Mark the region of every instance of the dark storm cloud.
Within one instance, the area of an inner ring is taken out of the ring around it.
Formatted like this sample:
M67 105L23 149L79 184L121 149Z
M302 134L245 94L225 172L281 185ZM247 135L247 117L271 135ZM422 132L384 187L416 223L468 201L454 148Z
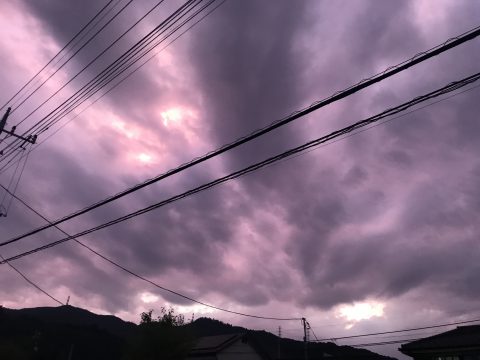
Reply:
M235 182L183 200L136 219L86 237L84 241L124 265L163 284L202 299L212 296L229 303L256 306L278 300L297 308L330 309L338 304L378 298L389 302L412 293L445 313L460 312L478 298L478 231L480 166L478 157L476 96L461 96L444 103L322 149L260 171ZM191 33L183 45L175 48L179 71L140 72L107 100L121 120L150 130L172 154L172 159L154 166L153 174L165 171L169 162L188 160L191 150L163 127L157 112L173 103L197 108L205 141L211 149L256 129L299 108L444 40L443 34L435 42L423 33L414 19L414 2L386 2L340 3L279 1L274 4L255 1L229 1ZM227 155L210 166L201 167L85 216L65 226L70 232L89 227L164 198L322 134L330 125L333 129L399 103L475 71L478 46L469 45L326 109ZM85 153L63 151L52 146L28 166L22 193L33 194L32 203L52 217L74 210L150 176L135 170L114 168L128 144L107 128L99 131L86 123ZM141 292L149 290L178 305L186 302L158 291L122 274L75 244L66 244L17 262L29 274L47 274L48 267L39 265L63 261L67 265L45 283L50 289L61 283L78 297L97 297L103 308L113 312L133 309ZM65 3L29 1L28 8L61 45L101 6L97 2ZM450 11L444 33L454 36L475 23L474 5L466 3ZM23 215L5 227L10 235L41 223L33 215ZM117 23L105 37L81 56L74 67L78 69L122 27ZM52 232L27 242L26 248L36 242L43 244L62 235ZM24 285L8 283L8 292ZM235 263L232 254L242 258L243 266ZM23 214L17 206L13 214Z
M233 140L239 136L267 124L291 111L298 102L298 97L295 81L300 63L293 47L297 32L301 29L306 3L278 2L275 7L251 2L233 2L222 8L222 17L214 17L198 31L196 41L192 42L189 58L195 59L196 82L206 103L206 118L211 119L212 138L218 145ZM269 137L267 141L256 142L254 149L244 149L228 159L235 165L242 164L240 158L247 159L253 158L272 148L277 148L290 139L295 138L295 134L282 132L273 137ZM224 29L219 33L218 28Z
M257 128L268 119L275 119L274 108L285 115L304 101L299 98L298 84L294 82L301 70L301 64L309 61L294 52L294 43L302 26L302 20L307 17L300 6L285 4L270 15L258 10L255 17L265 17L257 21L250 15L246 20L244 13L249 7L237 4L238 9L231 10L237 22L229 22L232 34L223 32L219 34L212 33L205 37L209 41L195 43L194 53L199 67L200 85L210 102L209 109L214 109L212 119L218 119L216 136L220 138L245 133L250 129ZM285 167L272 167L259 176L243 181L246 191L257 204L263 201L276 203L287 211L287 222L297 228L290 244L286 250L294 257L297 267L302 269L307 278L315 278L315 274L321 267L323 254L333 231L348 219L344 206L346 199L335 175L326 176L313 171L312 163L295 162L290 171L285 171ZM372 28L367 20L368 8L360 17L360 26L368 28L359 37L387 29L391 20L382 14L391 12L391 8L378 8ZM275 141L266 140L252 150L238 152L233 162L240 163L239 158L246 159L252 158L254 153L261 153L262 147L275 148L275 142L285 144L296 135L291 131L275 134ZM366 52L359 40L352 38L358 31L346 34L352 53L351 57L359 67L358 60L370 65L372 59L358 56L360 51ZM379 41L378 52L397 51L387 30ZM394 11L399 21L407 21L406 11ZM340 296L327 304L332 305L341 301L350 301L352 297ZM280 35L267 32L281 23L286 25L281 27ZM341 82L341 77L324 86L334 88ZM210 57L215 51L230 54L225 57ZM331 172L335 174L336 170L333 166L325 169L325 173ZM247 35L233 41L243 30ZM270 91L261 91L267 84ZM267 53L264 48L276 50ZM342 294L350 292L347 286ZM244 31L245 23L251 25ZM282 86L280 81L286 82L286 86ZM292 185L299 182L303 185Z
M445 128L437 126L434 122L439 113L423 113L410 115L409 126L400 121L380 130L386 137L383 143L390 144L380 151L381 158L372 154L378 149L372 148L365 157L357 153L359 141L366 147L371 146L368 141L352 139L347 156L354 165L343 179L339 167L324 165L330 176L318 176L312 181L313 174L318 175L311 164L297 162L288 170L278 167L269 168L264 176L242 181L249 196L258 204L276 204L287 211L287 222L298 229L285 250L293 257L295 267L302 270L311 290L306 302L328 308L339 303L361 300L371 296L398 296L418 287L433 277L435 281L448 283L451 277L443 276L454 268L442 261L451 249L447 247L442 251L435 251L433 243L426 247L423 255L411 254L416 250L404 245L406 241L416 242L420 240L415 232L419 227L454 226L459 232L466 224L458 209L442 210L442 205L458 195L455 188L450 188L442 197L429 200L420 186L406 201L409 205L421 204L425 207L413 215L410 209L404 211L418 221L418 226L402 221L396 225L399 230L374 240L360 235L354 244L336 245L335 232L345 224L359 218L358 212L362 213L364 221L378 221L380 213L393 205L391 190L385 189L385 195L379 174L370 175L370 169L373 160L389 174L393 165L403 173L400 182L422 174L422 166L432 158L423 152L433 145L424 139L434 128L437 144L449 135ZM301 65L312 61L293 51L293 44L301 25L295 20L309 18L303 13L299 16L290 16L292 23L288 23L282 36L271 34L267 37L263 28L251 16L245 21L242 13L249 8L243 4L241 9L235 9L234 19L244 20L241 24L229 22L229 31L219 33L209 32L205 42L196 42L192 50L197 61L199 84L209 102L212 118L217 124L215 137L222 139L260 127L262 119L276 119L269 109L277 109L286 114L301 103L299 95L308 86L276 86L280 79L294 83ZM336 89L348 79L357 79L355 74L373 74L379 58L384 63L406 58L427 47L427 43L412 20L413 8L411 3L368 3L356 13L353 21L341 31L340 41L345 56L332 57L331 62L340 71L332 71L319 77L326 88ZM419 94L451 80L451 76L435 77L434 73L428 73L428 83L414 82L399 93L387 90L369 100L361 97L349 103L353 108L368 100L376 108L395 105L411 97L412 93ZM278 143L286 144L295 134L294 130L287 135L283 132L272 141L266 140L260 145L235 154L234 163L245 162L266 148L275 149ZM295 12L287 6L267 15L260 11L255 16L267 16L261 22L272 28L272 23L281 17L276 14ZM477 133L471 111L466 111L467 125L471 122L471 129L457 125L453 127L471 136ZM456 66L464 70L472 68L472 59L456 55ZM350 198L346 189L355 187L355 183L365 184ZM246 24L255 24L244 31L241 39L236 38L242 32L237 28ZM225 48L230 55L217 57L211 56L217 51L223 53ZM351 206L355 199L362 199L358 207ZM270 92L262 91L263 84L269 84ZM263 48L279 50L275 52L265 52ZM476 209L467 209L467 213L478 213ZM459 109L469 109L473 106L458 106ZM440 151L449 152L448 145ZM434 64L438 69L446 64ZM275 47L280 38L282 46ZM458 140L463 144L467 138ZM460 32L456 28L451 34ZM328 66L321 71L328 72Z
M112 250L116 257L128 261L130 256L141 261L140 270L152 273L166 267L185 268L206 276L218 273L220 265L218 261L216 243L228 244L233 234L232 226L239 215L235 209L225 208L225 199L232 195L220 189L198 198L189 199L187 204L182 204L171 207L182 216L174 219L170 215L172 211L159 211L135 222L135 224L122 225L105 235L117 244L129 245L129 251ZM289 16L291 11L301 12L296 5L289 8L276 10L270 15L266 7L262 8L257 22L251 22L260 28L250 27L251 34L244 40L244 35L232 30L239 41L246 41L245 50L239 61L243 61L248 78L232 70L236 66L229 61L236 61L237 55L230 51L238 48L229 36L225 37L222 44L217 44L215 52L222 52L232 56L217 64L212 64L212 71L220 71L218 77L230 76L231 86L229 99L236 104L228 116L235 114L236 119L250 123L250 128L255 128L257 119L265 119L264 113L284 98L291 98L293 93L290 65L288 60L282 60L283 45L279 42L265 46L273 36L268 27L277 22L285 23L285 28L277 35L284 40L290 36L291 29L299 25ZM254 290L242 293L241 286L232 295L238 301L252 304L266 302L269 298ZM239 30L243 22L255 12L253 8L243 9L236 4L231 11L230 27L235 22ZM217 135L220 140L229 139L239 134L244 125L229 118L223 125L227 133ZM262 102L267 100L268 104L258 105L249 110L242 105L246 98L251 100L259 98L261 93ZM263 89L255 89L258 77L262 77ZM226 292L233 286L226 280L221 291ZM267 26L260 21L261 15L269 17ZM270 88L270 79L277 83L273 92ZM149 112L148 107L139 114L144 117ZM198 171L196 183L205 175ZM237 99L242 92L246 93L241 102ZM259 57L253 66L247 63ZM210 126L217 132L217 123ZM209 54L205 61L213 59ZM275 64L278 69L272 68L270 64ZM255 73L250 74L250 69L255 69ZM256 39L259 33L262 40ZM209 49L203 49L208 55ZM126 249L117 245L117 249ZM132 238L135 244L132 248ZM245 92L247 86L250 90Z
M135 2L126 7L124 11L85 47L80 51L66 68L71 75L83 70L82 75L72 84L83 85L111 64L148 32L158 25L161 21L153 23L146 19L130 31L100 58L83 71L84 66L90 63L129 27L145 13L152 8L156 1L145 0L141 2ZM150 110L152 104L165 102L172 99L171 90L173 85L177 87L175 94L180 91L180 86L175 76L166 71L160 71L153 76L145 72L136 72L134 76L130 77L111 94L105 101L113 105L116 113L130 122L144 125L152 131L163 132L162 128L149 120L153 117ZM78 3L62 2L60 7L56 2L46 1L25 1L27 8L39 19L46 29L59 44L65 44L105 5L96 1L89 1ZM165 19L169 14L170 3L168 7L162 6L153 11L157 19ZM117 6L109 5L115 10L107 16L107 20L128 2L122 2ZM190 95L184 90L181 95L187 100ZM98 30L98 26L86 38L87 40ZM127 74L137 66L133 66L124 73ZM132 96L133 90L136 96ZM98 94L105 92L101 90Z

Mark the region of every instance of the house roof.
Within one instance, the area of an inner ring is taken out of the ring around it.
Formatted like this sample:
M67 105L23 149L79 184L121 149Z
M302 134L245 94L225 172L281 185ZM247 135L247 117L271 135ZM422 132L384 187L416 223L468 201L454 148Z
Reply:
M465 348L480 347L480 325L472 325L470 326L460 326L453 330L405 344L401 346L399 350L405 353L428 350L436 350L456 348Z
M249 343L257 353L264 359L269 359L268 355L264 351L257 343L253 337L246 334L240 334L231 334L203 337L199 338L191 350L188 358L199 360L217 360L216 354L234 343L238 340L241 340Z
M227 335L222 335L202 337L198 339L191 351L191 354L199 355L203 354L216 353L220 351L226 347L234 342L242 336L241 334L225 334Z

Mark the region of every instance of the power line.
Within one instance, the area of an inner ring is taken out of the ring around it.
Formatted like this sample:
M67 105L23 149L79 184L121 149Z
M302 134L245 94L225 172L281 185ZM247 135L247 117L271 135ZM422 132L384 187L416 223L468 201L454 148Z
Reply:
M74 237L74 241L101 258L118 268L141 280L146 282L160 289L201 305L221 311L243 316L268 320L287 321L297 321L302 318L289 318L267 317L237 312L211 305L195 299L159 285L153 281L138 274L103 255ZM402 332L421 330L476 322L480 321L480 319L472 320L438 325L385 332L367 334L344 337L337 337L332 339L337 340L358 337L379 335ZM7 264L31 285L61 305L65 305L63 303L41 288L15 267L0 254L2 261ZM340 346L360 347L377 346L404 343L419 340L419 338L414 339L408 339L379 342L375 342L360 344L342 345ZM0 186L14 198L44 220L50 223L48 219L16 195L0 184ZM331 340L332 338L326 339L318 339L313 329L307 320L308 327L312 332L317 342ZM71 236L58 226L53 226L67 236Z
M51 134L49 134L46 138L32 146L32 152L36 149L57 133L63 128L100 100L105 96L115 89L126 80L149 62L161 52L168 47L205 18L216 10L227 1L223 0L222 1L193 23L189 26L166 45L164 47L157 51L138 66L117 82L112 86L105 92L84 108L78 113L62 125L56 130ZM7 164L0 168L0 175L7 170L13 165L14 165L13 160L15 160L17 153L13 158L6 163ZM20 158L18 161L22 160Z
M265 128L257 130L258 134L255 136L259 136L263 135L265 130L271 127L267 132L272 130L277 127L281 126L297 118L306 114L305 111L310 112L329 103L350 95L364 88L417 64L441 53L447 50L459 45L476 37L480 34L480 27L477 27L460 35L449 39L442 44L423 52L417 54L413 57L397 65L389 67L384 71L367 79L361 81L355 85L345 90L335 93L329 98L315 103L310 107L299 111L286 118L277 121ZM73 110L69 109L67 114ZM59 109L58 108L54 110L54 112ZM62 114L64 117L66 114Z
M425 95L416 98L408 102L361 121L342 129L297 147L233 173L198 187L155 204L90 229L79 233L75 235L76 237L83 236L140 215L199 192L227 181L241 176L273 163L287 157L326 142L330 140L353 131L369 124L402 111L419 103L440 95L447 91L451 91L469 83L478 80L480 73L450 84L440 89ZM65 238L36 249L21 254L23 256L58 244L69 240L69 238ZM0 247L19 240L19 237L0 243Z
M146 181L91 205L87 207L55 221L53 223L58 224L74 218L104 205L182 171L239 146L276 129L331 103L339 100L358 92L364 88L382 80L397 73L405 70L417 64L474 38L480 35L480 27L476 27L468 32L448 40L442 44L416 55L410 59L399 64L388 68L383 72L373 76L358 83L323 100L317 101L308 107L293 113L285 118L276 121L266 127L255 131L250 134L238 139L233 142L182 165L156 177ZM16 238L15 241L39 232L51 227L51 225L47 225L33 230Z
M309 322L307 320L307 324L309 328L312 332L316 340L317 342L318 340L318 339L313 328L311 326Z
M411 59L396 66L392 66L383 72L369 79L364 80L356 85L363 88L392 75L425 60L451 48L459 45L464 42L472 39L480 34L480 27L465 33L458 37L449 39L443 44L427 51L416 55ZM345 91L341 91L332 96L343 94L339 99L352 94ZM314 105L325 106L326 104L320 105L325 101L322 101L312 104L310 111L313 111ZM355 86L346 90L354 90ZM357 89L351 93L358 91Z
M225 2L224 0L219 3L219 4L209 11L198 20L192 24L185 30L177 36L159 51L158 51L119 81L115 84L106 92L94 101L94 102L88 106L92 105L116 87L143 66L161 51L177 40L181 36L215 10ZM7 161L7 162L4 166L0 168L0 173L2 173L12 166L15 159L18 155L18 153L13 154L13 158ZM190 18L185 21L178 27L167 36L171 35L192 18L192 16ZM210 5L213 2L210 2L199 11L201 11ZM49 138L54 135L52 134L40 143L44 142ZM154 45L155 46L164 41L164 39ZM8 155L10 155L14 153L12 149ZM75 106L78 106L88 99L86 99L79 104ZM62 117L68 115L68 113L61 116ZM71 121L80 114L77 114ZM61 118L55 121L57 122L61 120ZM73 108L68 110L69 111L73 111ZM197 13L193 15L194 16L198 14L198 10ZM148 51L152 50L151 47ZM81 111L83 112L86 108ZM62 127L66 125L64 124Z
M396 344L409 342L419 340L419 338L415 338L413 339L399 340L382 342L372 343L359 344L347 345L343 345L341 346L358 347L362 347L379 346Z
M42 133L59 121L99 91L105 86L150 52L157 46L180 29L184 25L217 0L211 0L199 10L197 11L159 41L145 51L137 46L143 42L148 41L144 47L164 33L193 9L187 9L192 3L195 8L198 4L193 3L199 0L190 0L153 30L129 50L87 84L36 124L24 133L27 133L35 128L46 122L50 116L55 116L50 121L39 130L36 135ZM131 62L132 57L139 53L139 49L144 52ZM14 153L12 149L7 155L3 157L3 160ZM11 142L3 151L12 146L16 142ZM9 167L10 160L0 171ZM128 64L122 68L121 68L124 64ZM159 29L163 31L158 33Z
M85 31L95 20L114 0L110 0L103 8L99 10L93 18L85 24L61 50L44 66L26 83L0 108L1 111L30 84L64 51L79 37L81 33Z
M75 49L77 45L81 43L99 24L101 24L106 17L123 1L121 0L116 0L116 3L106 11L103 15L99 17L91 27L79 38L72 44L70 49L68 50L53 63L52 62L52 66L56 66L58 64L68 55ZM22 95L16 100L12 103L12 107L16 107L17 103L26 95ZM32 81L31 87L35 86L42 81L40 78L33 82ZM71 59L68 59L65 63L61 65L62 67Z
M302 318L292 318L270 317L249 314L230 310L206 303L183 294L160 285L152 280L138 274L104 255L74 237L71 236L56 224L54 227L65 235L71 237L75 242L99 257L125 272L137 278L154 286L159 289L170 293L182 298L190 301L216 310L246 317L270 320L287 321L297 321ZM31 211L47 222L51 223L49 219L44 216L16 195L10 191L1 184L0 185L5 191L9 192L11 196L21 203ZM5 260L2 256L2 261L13 267L8 260Z
M160 0L156 5L126 30L101 52L78 72L38 106L22 119L17 125L17 126L21 124L29 118L65 88L109 50L129 32L137 25L157 7L165 0ZM134 1L130 0L105 24L79 49L70 57L70 59L80 51L99 33L106 27L127 7ZM53 114L69 100L69 98L39 121L24 132L24 134L33 131L44 122ZM19 142L15 140L3 149L2 152L4 152ZM5 155L0 161L12 154L12 151ZM52 76L60 69L58 69Z
M79 113L77 114L71 119L61 126L62 128L73 120L77 117L87 109L98 101L116 88L122 83L145 65L160 53L177 40L187 32L212 13L216 10L227 1L223 0L222 1L189 26L165 46L145 60L141 64L131 71L124 77L119 81L112 86L104 93L96 99ZM57 129L53 134L48 136L47 138L40 142L38 144L35 148L43 143L49 138L59 131L61 129Z
M177 14L167 21L172 23L145 43L142 48L139 48L132 52L118 63L92 82L86 85L70 102L70 104L64 106L62 110L57 113L36 132L38 135L42 134L93 96L144 57L156 47L165 41L187 23L205 9L217 0L210 0L204 6L197 10L185 20L178 25L160 40L154 43L157 38L164 34L179 21L193 11L194 7L186 12Z
M117 43L157 7L165 0L160 0L157 4L139 19L111 43L78 72L64 84L32 111L19 122L19 125L25 121L55 96L80 75L94 63ZM25 134L34 130L44 122L53 114L72 98L73 94L69 99L65 100L61 105L56 108L30 128L24 132ZM133 0L131 0L126 4L99 30L88 40L91 40L102 30L113 21L114 18L120 14L125 8L131 4ZM5 151L15 145L16 142L12 142L1 151ZM12 154L11 150L2 160ZM80 49L75 53L79 53Z
M356 338L363 337L380 335L397 333L404 332L408 332L412 331L430 329L444 327L472 323L476 322L480 322L480 318L477 319L462 321L447 323L436 325L413 328L410 328L398 330L388 331L373 333L353 335L348 336L334 337L324 338L317 340L319 341L338 340Z
M137 25L143 20L165 0L161 0L155 4L153 8L152 8L132 25L119 36L103 50L97 55L78 72L57 90L36 108L25 117L23 119L19 124L25 121L32 115L42 107L53 98L62 90L86 70L102 56L116 44ZM133 0L131 0L126 4L105 24L88 40L91 40L100 32L114 20L121 12L133 2ZM84 44L81 48L76 51L70 58L70 59L80 52L87 44Z
M5 191L0 202L0 216L4 216L6 217L8 211L7 211L6 207L4 207L4 203L7 198L7 194L9 194ZM10 176L10 180L8 183L7 187L9 190L12 186L15 180L15 178L22 162L19 161L16 166L11 177ZM4 212L3 211L4 208Z
M189 0L159 25L156 27L116 60L69 98L53 110L25 132L25 134L36 130L45 123L48 124L39 130L36 134L42 133L55 123L72 111L134 64L139 58L129 63L130 60L153 41L164 33L204 0ZM121 35L111 44L59 89L25 117L21 122L25 121L29 117L50 100L84 71L117 42L128 32L149 14L156 7L165 0L161 0L159 3ZM211 1L200 10L201 11L217 0L210 0ZM14 141L2 150L3 152L15 144ZM153 49L151 48L139 57L144 56ZM173 34L179 28L175 28L167 37ZM3 159L12 154L10 151ZM128 64L122 69L125 64ZM198 11L194 16L199 13Z
M308 111L316 110L313 108L324 106L330 102L338 100L374 83L382 80L397 73L439 54L449 49L459 45L474 38L480 34L480 27L477 27L456 37L450 39L442 44L423 52L417 54L412 58L397 65L389 67L385 71L374 76L368 79L363 80L357 84L343 91L338 92L331 96L331 97L319 102L312 104ZM287 121L288 117L287 119L283 119L276 122L276 126L274 128L281 126L287 122L295 120L293 118ZM302 116L301 111L297 115ZM261 128L258 132L262 132ZM263 134L258 134L259 136Z
M211 2L207 3L208 4L198 11L203 11L201 10L205 9L205 7L210 5L211 4L212 4L213 1L209 1ZM172 33L176 31L177 29L178 31L178 28L174 30L171 34L174 34ZM187 21L191 19L193 17L189 17L191 18L187 19ZM192 16L194 16L199 13L197 11L197 13ZM216 9L214 7L214 9L212 11ZM223 3L218 4L220 5ZM195 25L194 23L192 26ZM175 38L174 40L176 40ZM155 45L157 45L156 43ZM207 14L208 16L208 13ZM185 23L185 22L184 21L184 23ZM182 23L182 25L183 25L183 24ZM190 26L190 28L191 28L191 27ZM187 28L187 30L188 30L188 29ZM170 35L170 34L169 33L169 35ZM178 38L178 37L177 36L177 38ZM152 46L152 48L153 48L153 47ZM143 65L143 64L142 63L142 65ZM8 164L7 165L8 167ZM3 170L3 169L2 168L2 170Z
M179 200L203 191L228 181L250 173L259 169L296 154L301 153L308 149L316 147L321 144L326 143L336 138L352 132L367 125L377 122L382 119L394 115L420 103L458 89L480 79L480 73L478 73L447 85L439 89L413 99L407 102L360 121L336 131L286 151L278 155L274 156L212 181L139 210L133 212L76 234L50 243L40 247L19 254L9 258L9 261L14 260L57 245L70 240L74 237L80 237L100 230L154 210ZM22 235L6 241L0 244L1 247L17 241L29 235ZM57 220L42 228L48 228L59 224Z
M79 38L74 42L72 44L70 48L52 64L54 73L49 73L48 78L43 80L39 77L36 81L32 82L30 88L36 87L41 82L40 88L48 81L76 55L76 53L68 59L55 71L55 66L57 65L77 47L77 45L81 43L98 25L102 23L105 18L120 4L122 0L117 0L116 4L109 8L103 15L99 17L91 27ZM12 107L18 108L17 104L25 98L23 97L29 96L28 92L21 96L13 102L11 104ZM81 47L84 47L105 27L108 23L101 29ZM39 89L34 89L30 96L36 91ZM119 14L114 15L113 18L119 15ZM122 12L123 8L119 11Z
M19 103L13 111L15 111L21 106L29 99L49 80L59 71L72 59L82 50L101 32L117 18L134 0L130 0L115 14L98 30L78 49L58 68L51 74L38 86L23 100ZM22 120L17 124L17 126L21 124L25 121L34 113L50 100L55 95L68 85L72 81L77 77L74 77L69 81L65 84L51 96Z
M55 227L71 238L75 240L83 246L95 253L99 256L103 258L107 261L129 273L145 281L149 282L153 285L162 289L183 297L189 300L194 301L198 303L207 306L209 305L190 298L183 295L162 287L155 283L134 273L109 259L105 257L89 247L75 239L56 226ZM426 329L443 326L453 325L465 323L469 323L477 321L480 321L480 319L468 321L446 324L434 326L402 330L398 331L377 333L335 338L336 339L340 339L356 337L377 335L397 332L419 330ZM234 312L216 307L210 306L210 307L240 315L248 316L248 314ZM458 82L456 83L450 84L450 87L455 88L459 88ZM3 263L8 263L10 259L3 259ZM318 340L318 339L313 331L315 337L317 341L326 340L330 339L324 339ZM268 319L277 320L280 318L269 318ZM253 317L266 318L268 317L250 316ZM292 318L288 318L288 320L299 320ZM13 195L16 199L20 201L17 196ZM42 216L46 221L51 222ZM420 97L416 99L421 99L424 97ZM1 186L6 190L8 191L5 187ZM22 201L23 204L27 206L24 202ZM385 111L389 113L389 110Z
M435 56L444 51L448 49L458 45L466 41L468 41L477 36L480 28L478 27L456 37L450 39L441 45L437 46L426 51L418 54L414 56L414 57L395 66L390 67L383 72L376 75L368 79L363 80L356 85L358 86L362 85L362 88L369 85L368 83L372 82L376 82L381 80L386 77L390 76L397 72L401 71L420 62L425 60L430 57ZM332 97L339 95L345 92L346 90L334 94ZM352 91L355 86L353 86L347 90L351 89ZM349 96L346 93L345 96Z
M61 120L61 118L67 115L84 102L91 96L92 96L97 92L105 85L106 85L114 79L120 74L127 70L128 68L149 52L156 46L164 41L194 17L213 3L216 0L209 0L211 1L204 6L193 15L191 16L171 32L167 36L167 37L158 42L138 58L129 64L128 64L126 68L121 69L120 73L116 74L113 78L108 79L106 83L99 88L95 89L93 93L89 92L88 97L83 99L82 98L80 104L76 104L57 116L41 129L39 133L41 133L48 129L51 126ZM9 160L6 165L0 168L0 173L7 169L11 166L10 164L18 154L15 154L12 159ZM196 22L192 25L185 31L171 41L167 46L172 43L187 31L199 22ZM134 70L123 79L119 83L124 80L139 68L145 64L149 59ZM213 11L225 2L225 0L217 6L200 19L202 19ZM118 85L118 83L111 88L107 92L107 93ZM10 150L10 152L8 155L14 154L14 150ZM186 14L182 14L180 18L184 16ZM61 106L52 112L52 113L61 107ZM13 144L12 142L9 146Z
M378 341L403 340L407 337L418 336L424 337L436 335L439 333L439 329L428 329L430 330L426 330L419 332L409 332L393 334L382 335L378 335L372 336L372 340ZM346 339L346 341L352 340L354 339ZM391 340L386 340L386 339L390 339Z
M384 125L390 123L395 120L405 117L413 113L428 107L432 106L450 99L457 96L474 90L480 88L480 84L479 84L457 92L450 95L442 98L435 101L430 102L425 105L417 107L409 111L403 112L399 115L391 117L373 124L347 134L343 136L337 138L327 143L316 146L285 159L279 160L279 162L287 161L306 154L323 147L328 146L347 139L351 137L362 133L370 130L379 126ZM271 164L264 167L267 168L275 164Z
M41 288L41 287L31 280L17 268L9 262L5 260L5 259L0 253L0 259L1 259L16 272L26 281L35 288L47 296L54 301L60 304L60 305L64 305L63 303L54 297L45 290Z
M25 150L26 152L25 161L24 159L23 165L19 174L17 178L17 180L13 188L13 189L12 193L15 194L19 185L21 179L25 169L28 159L29 153L30 155L31 150L29 149L30 150ZM5 208L5 212L4 216L6 217L7 216L10 209L10 207L12 203L13 197L10 197L8 204ZM2 200L2 204L3 206L3 202Z

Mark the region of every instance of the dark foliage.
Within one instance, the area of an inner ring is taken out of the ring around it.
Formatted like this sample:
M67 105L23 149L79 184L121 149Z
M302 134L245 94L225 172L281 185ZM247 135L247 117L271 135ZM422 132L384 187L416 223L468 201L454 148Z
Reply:
M156 319L153 318L153 310L141 314L141 321L138 327L135 335L130 341L124 357L125 360L148 360L152 359L181 360L187 356L191 348L193 342L193 338L184 324L184 319L183 315L175 315L174 310L162 308L160 316Z

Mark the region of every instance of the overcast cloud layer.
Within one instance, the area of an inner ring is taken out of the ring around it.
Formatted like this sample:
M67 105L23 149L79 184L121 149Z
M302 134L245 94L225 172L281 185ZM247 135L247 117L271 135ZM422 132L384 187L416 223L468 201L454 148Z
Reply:
M365 132L257 172L82 239L86 243L124 265L171 288L210 303L240 311L271 316L306 316L320 338L470 319L478 315L480 259L480 159L478 90L473 90ZM480 3L472 1L228 1L109 95L90 108L31 154L17 194L49 218L57 218L162 172L254 130L478 25ZM135 210L376 113L479 71L480 43L477 39L314 113L264 137L198 167L150 187L62 226L74 233ZM274 331L279 323L244 319L197 307L129 276L72 242L16 261L16 266L59 299L73 298L70 304L136 321L143 310L173 304L180 311L202 313L237 324ZM26 1L0 4L0 106L43 65L104 5L97 1ZM81 68L156 2L136 1L39 94L8 120L13 125ZM9 307L54 306L50 299L38 293L7 267L2 265L0 283L2 304ZM181 3L169 0L67 90L68 95L157 24ZM15 201L7 218L0 219L2 241L44 223ZM50 230L0 249L4 257L64 237L58 231ZM348 309L358 309L370 306L369 319L354 319ZM300 337L300 324L283 324L287 336ZM399 356L391 347L372 350ZM8 184L9 172L0 175L0 183Z

